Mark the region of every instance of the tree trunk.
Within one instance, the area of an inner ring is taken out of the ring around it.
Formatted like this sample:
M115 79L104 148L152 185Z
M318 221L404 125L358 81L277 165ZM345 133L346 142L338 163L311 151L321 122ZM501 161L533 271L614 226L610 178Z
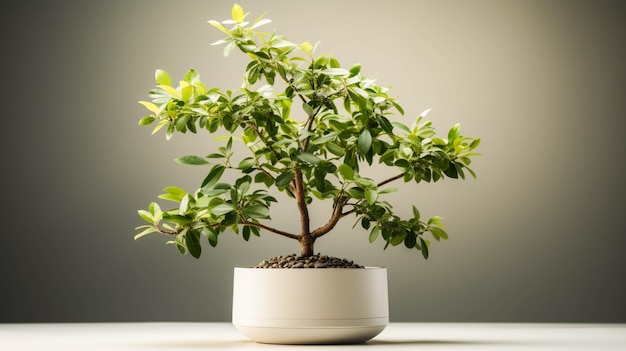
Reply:
M314 255L314 245L315 239L310 235L302 235L299 240L299 241L301 248L301 255L304 256L310 256Z

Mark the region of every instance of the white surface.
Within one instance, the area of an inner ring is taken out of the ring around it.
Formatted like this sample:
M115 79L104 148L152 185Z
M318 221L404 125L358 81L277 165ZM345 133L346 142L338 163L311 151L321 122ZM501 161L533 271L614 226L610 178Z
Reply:
M229 323L87 323L83 324L0 324L0 351L43 350L85 351L114 350L255 350L259 349L274 350L343 350L347 349L388 350L587 350L597 351L608 350L626 350L626 324L459 324L437 323L392 323L378 336L365 344L340 346L289 346L258 344L246 339Z
M269 343L308 344L351 343L367 341L380 333L389 322L387 278L387 268L370 268L361 269L319 269L311 270L235 268L234 276L232 322L245 335L252 340Z

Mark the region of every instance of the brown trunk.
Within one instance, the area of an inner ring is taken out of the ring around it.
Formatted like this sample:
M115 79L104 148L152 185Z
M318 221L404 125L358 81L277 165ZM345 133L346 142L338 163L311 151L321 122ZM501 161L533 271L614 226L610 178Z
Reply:
M301 248L301 255L304 256L310 256L314 255L314 245L315 239L310 235L302 235L299 240Z

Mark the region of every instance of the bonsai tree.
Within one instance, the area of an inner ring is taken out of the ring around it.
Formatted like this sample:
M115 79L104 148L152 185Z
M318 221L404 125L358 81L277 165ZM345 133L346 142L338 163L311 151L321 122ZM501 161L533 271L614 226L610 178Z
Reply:
M159 198L177 203L172 209L164 210L154 201L138 214L149 224L139 226L135 239L151 233L160 233L173 237L169 243L197 258L201 255L201 242L206 239L215 248L220 234L228 231L242 235L244 241L266 232L298 241L302 256L314 255L314 242L333 230L339 221L349 216L368 233L370 243L382 237L386 247L404 244L407 248L420 250L424 258L428 258L430 242L425 237L426 232L437 241L449 238L438 215L424 220L416 207L412 206L412 217L404 219L395 214L392 205L385 200L386 195L395 191L394 182L436 182L446 178L465 178L466 172L476 178L469 166L480 140L462 136L458 124L448 129L447 138L437 137L431 122L425 120L427 110L407 125L393 119L394 115L405 115L402 107L388 93L388 89L363 76L359 64L344 69L333 55L315 55L315 47L307 42L296 44L277 34L261 32L256 29L272 21L261 16L252 22L246 20L247 14L235 3L230 20L207 22L227 36L212 45L224 45L223 54L228 57L235 48L250 58L243 75L243 85L234 91L208 88L194 69L190 69L176 86L167 71L156 69L156 87L149 91L150 101L140 101L151 113L138 121L141 126L156 124L152 133L164 130L167 140L178 134L206 132L217 135L222 144L217 149L177 158L177 163L207 167L207 174L197 190L189 192L175 186L166 187ZM276 227L270 219L270 209L279 191L295 202L299 215L299 232L292 232ZM309 209L311 204L319 201L329 205L330 215L314 227ZM364 175L364 170L370 166L383 168L389 173L384 179L373 179ZM233 143L240 143L245 147L235 148Z

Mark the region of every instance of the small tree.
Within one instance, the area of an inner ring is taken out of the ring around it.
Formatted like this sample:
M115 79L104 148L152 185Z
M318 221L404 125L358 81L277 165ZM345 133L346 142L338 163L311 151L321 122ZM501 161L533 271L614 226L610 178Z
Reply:
M336 58L330 55L314 56L315 48L309 43L296 44L277 34L258 32L257 28L272 21L262 16L250 23L240 6L235 4L232 9L232 20L208 22L228 36L212 45L224 44L225 57L236 48L251 58L245 70L243 87L234 91L207 87L192 68L175 87L169 74L163 70L156 70L156 87L148 92L152 102L139 101L152 113L138 121L142 127L156 123L153 134L164 128L168 140L175 134L204 130L211 134L226 133L223 146L205 156L182 156L175 161L188 165L211 165L199 189L191 194L176 186L166 187L160 198L178 203L174 209L163 211L155 201L138 214L149 224L138 227L136 238L155 232L173 236L171 244L197 258L201 255L201 238L206 236L210 245L216 247L220 233L230 231L241 234L246 241L253 235L258 236L262 230L298 241L303 256L313 255L315 241L330 232L340 220L350 215L368 232L370 243L381 237L386 243L384 247L401 245L419 250L427 259L429 242L423 237L427 231L436 241L449 238L438 216L422 221L419 210L413 205L413 218L403 219L395 214L391 204L382 199L396 189L388 186L393 182L435 182L445 178L465 178L465 171L475 178L475 173L468 167L480 140L462 136L458 124L449 129L446 138L437 137L430 121L425 121L427 110L409 126L389 119L395 113L404 114L402 107L388 94L388 90L360 74L360 64L344 70ZM269 222L271 205L278 201L269 191L285 192L296 203L300 218L300 232L293 233L275 227ZM312 228L309 207L315 201L323 201L333 208L329 217L321 227ZM390 172L386 179L375 180L362 175L362 166L386 167ZM242 158L233 148L233 142L241 142L249 152ZM224 172L233 172L235 181L221 181ZM297 117L299 107L302 118Z

